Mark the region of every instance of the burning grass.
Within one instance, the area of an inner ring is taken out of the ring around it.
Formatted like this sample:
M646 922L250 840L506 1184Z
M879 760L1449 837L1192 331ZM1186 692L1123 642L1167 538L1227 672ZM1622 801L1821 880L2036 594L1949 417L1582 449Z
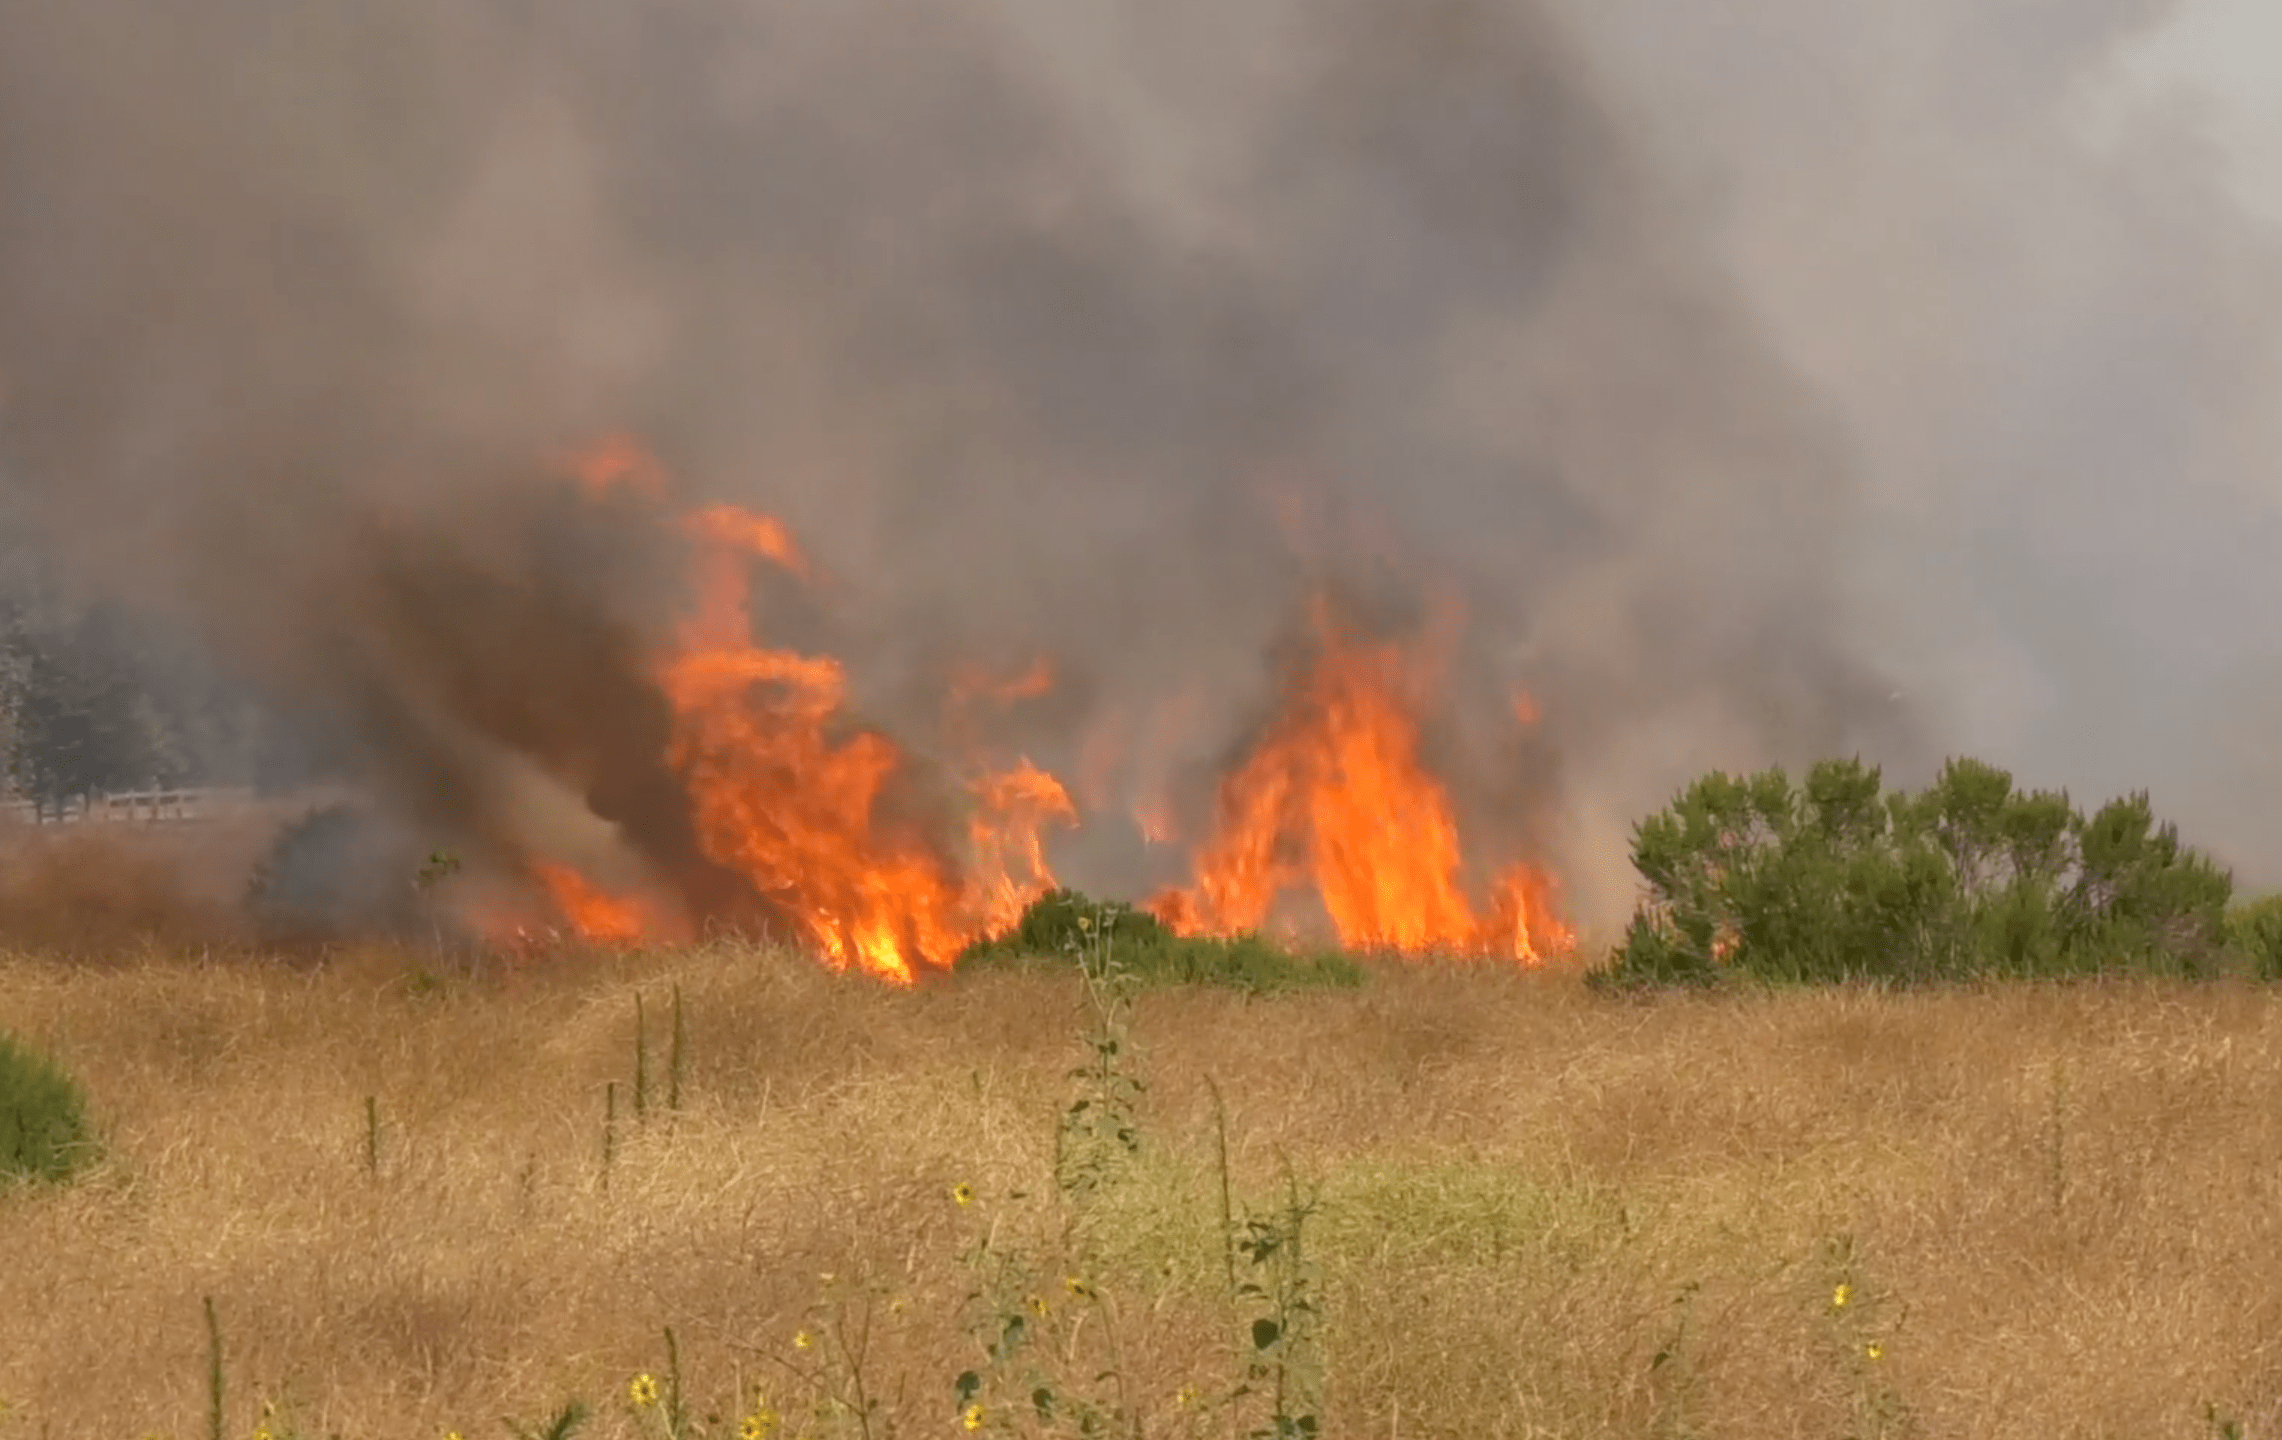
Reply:
M1005 1310L1044 1302L1029 1356L1075 1405L1115 1343L1127 1402L1154 1434L1227 1433L1217 1402L1241 1378L1268 1301L1229 1292L1261 1271L1225 1246L1218 1091L1237 1229L1306 1201L1303 1288L1319 1370L1323 1434L1467 1435L2204 1435L2210 1413L2263 1435L2282 1422L2282 1272L2273 1198L2282 1176L2282 996L2234 980L1618 997L1592 994L1570 973L1479 965L1390 965L1361 988L1264 997L1200 988L1142 990L1127 1015L1139 1149L1084 1201L1056 1188L1056 1133L1089 1022L1076 975L983 969L901 990L775 951L718 947L578 955L479 980L373 950L302 970L144 954L99 968L19 953L0 961L0 1016L80 1077L107 1147L78 1184L9 1198L0 1395L23 1434L204 1434L208 1295L215 1299L227 1376L227 1434L246 1435L270 1400L272 1434L493 1435L580 1396L597 1409L586 1436L653 1435L676 1393L696 1434L734 1434L760 1384L792 1436L821 1396L847 1393L847 1342L860 1337L874 1433L964 1433L958 1377L978 1371L982 1434L1042 1429L1006 1403L979 1339ZM681 989L688 1044L679 1110L665 1104L669 995ZM632 1117L635 995L649 998L648 1116ZM617 1135L604 1167L605 1091L616 1085ZM637 1410L629 1386L650 1374L658 1404ZM986 1235L1014 1267L980 1265Z
M855 712L844 661L770 638L769 602L813 589L819 568L777 518L732 507L681 503L669 475L630 438L615 437L567 459L564 498L588 524L667 539L684 553L689 606L631 683L656 699L655 753L611 750L609 768L640 770L642 786L600 785L589 745L532 758L632 850L648 893L623 893L547 851L547 836L486 836L564 927L591 939L664 941L729 925L796 936L828 964L907 984L1014 926L1030 901L1055 889L1048 835L1097 823L1133 824L1154 842L1170 833L1162 796L1136 797L1132 816L1080 810L1063 781L984 723L1000 710L1051 695L1058 679L1050 656L1006 677L954 666L944 696L943 753L920 754ZM1443 680L1455 612L1420 636L1371 633L1324 592L1308 599L1305 637L1281 675L1276 707L1226 766L1213 815L1191 848L1192 883L1163 890L1148 906L1172 933L1191 939L1237 939L1264 929L1288 895L1311 896L1343 946L1389 953L1467 953L1533 964L1571 944L1551 876L1532 861L1463 842L1447 779L1428 763L1425 733L1450 702ZM1092 769L1119 717L1103 715L1092 738L1062 734L1054 743ZM638 789L654 803L642 824L608 792ZM1220 950L1166 945L1191 974ZM487 932L530 928L518 919Z

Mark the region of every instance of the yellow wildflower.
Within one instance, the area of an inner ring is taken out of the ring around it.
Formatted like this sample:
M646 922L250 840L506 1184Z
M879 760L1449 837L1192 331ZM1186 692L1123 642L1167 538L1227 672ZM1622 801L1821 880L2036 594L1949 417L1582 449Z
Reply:
M1865 1344L1864 1351L1865 1357L1873 1362L1882 1359L1884 1352L1883 1346L1878 1342L1873 1341Z
M1177 1392L1174 1402L1176 1407L1184 1409L1194 1404L1199 1397L1199 1393L1196 1387L1192 1385L1185 1385Z
M1834 1289L1832 1300L1833 1308L1842 1309L1848 1305L1852 1296L1851 1285L1842 1281Z
M798 1331L793 1338L794 1348L806 1351L814 1346L814 1338L810 1331L803 1329Z
M743 1418L739 1431L740 1440L768 1440L775 1433L779 1419L773 1410L765 1405Z
M1065 1289L1074 1298L1085 1300L1094 1298L1095 1292L1092 1286L1080 1277L1072 1276L1065 1279Z
M970 1207L975 1201L975 1193L971 1185L964 1183L960 1183L951 1189L951 1197L955 1203L962 1208Z
M962 1414L961 1420L962 1426L966 1431L972 1432L980 1430L984 1424L986 1412L984 1406L980 1402L968 1405Z
M1027 1297L1025 1303L1026 1308L1037 1318L1042 1319L1046 1318L1050 1312L1050 1307L1046 1299L1041 1295L1034 1294Z
M1078 916L1078 924L1081 930L1090 932L1093 927L1093 921L1091 916L1083 915Z
M628 1394L631 1401L637 1407L647 1407L655 1405L660 1397L656 1380L646 1372L634 1377L629 1386Z

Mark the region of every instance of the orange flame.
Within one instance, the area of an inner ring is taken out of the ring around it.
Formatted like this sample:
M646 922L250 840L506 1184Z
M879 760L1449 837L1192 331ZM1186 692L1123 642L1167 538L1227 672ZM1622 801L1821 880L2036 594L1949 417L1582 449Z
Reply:
M630 435L612 434L567 457L567 466L589 495L598 499L622 490L647 501L661 501L667 493L667 478L664 470Z
M531 869L561 916L583 939L606 944L634 944L659 932L660 916L652 905L640 898L616 896L599 889L573 868L548 862L532 862Z
M1024 758L1011 771L984 775L974 786L981 807L969 824L976 871L970 885L984 934L1011 930L1031 902L1056 883L1044 856L1042 830L1047 823L1077 824L1077 811L1059 781Z
M731 551L740 551L772 560L790 573L805 579L809 573L808 565L785 525L774 517L754 513L734 506L718 505L697 511L686 518L685 527L692 536Z
M1567 942L1567 931L1550 917L1550 879L1528 866L1514 866L1499 877L1489 915L1478 915L1462 886L1463 854L1447 791L1419 758L1418 697L1428 676L1402 647L1359 644L1319 604L1316 614L1319 655L1255 750L1221 785L1218 831L1198 855L1194 888L1158 896L1150 908L1183 933L1236 933L1260 929L1281 891L1312 883L1344 944L1362 949L1507 955L1530 963Z
M897 983L911 983L917 965L948 966L965 945L996 925L1011 924L1030 900L1053 885L1039 831L1051 821L1075 822L1075 811L1057 780L1028 763L977 782L978 811L969 828L977 863L965 881L922 831L879 819L883 800L903 761L897 746L875 731L844 732L845 674L836 660L761 647L751 635L744 554L759 554L795 570L804 564L783 526L771 518L722 507L701 513L688 528L703 546L701 599L661 680L676 717L669 759L689 793L698 846L709 858L744 875L764 898L795 921L836 970L854 966Z
M1039 698L1052 692L1056 681L1055 672L1050 657L1040 656L1018 675L1003 680L980 668L964 667L954 673L951 679L950 705L955 709L963 709L979 700L1000 706L1009 706L1024 700Z
M1056 884L1043 847L1048 827L1076 825L1079 812L1059 780L1024 757L1009 768L973 767L964 863L894 802L906 760L892 740L849 719L846 674L836 658L768 647L756 638L750 612L756 559L809 581L812 564L780 519L719 504L685 513L674 523L695 548L696 602L656 670L673 717L666 759L686 793L697 850L737 875L831 965L910 984L921 967L947 967L972 939L1014 925L1029 902ZM1217 828L1197 854L1194 886L1158 896L1150 907L1184 934L1259 930L1286 889L1313 887L1345 945L1382 950L1509 956L1530 962L1569 943L1549 874L1522 863L1492 875L1488 903L1478 909L1465 888L1467 868L1448 793L1420 756L1420 717L1445 655L1433 632L1416 647L1363 643L1317 605L1318 655L1257 747L1222 784ZM1196 724L1197 694L1160 705L1128 759L1122 725L1089 737L1079 759L1092 806L1119 787L1146 839L1163 844L1176 836L1168 783L1180 737ZM531 870L570 925L592 940L629 941L657 935L675 917L644 900L609 894L570 868L545 863ZM628 437L612 436L573 458L568 467L591 497L628 493L662 505L669 492L665 472ZM979 700L1002 707L1049 693L1057 677L1045 658L1010 679L970 670L953 674L949 705L954 743L966 744L960 716ZM1516 693L1515 719L1534 721L1534 704Z

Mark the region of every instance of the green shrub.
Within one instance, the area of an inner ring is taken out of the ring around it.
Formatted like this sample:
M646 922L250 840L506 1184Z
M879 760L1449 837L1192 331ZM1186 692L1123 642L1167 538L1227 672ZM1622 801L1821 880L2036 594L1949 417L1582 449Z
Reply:
M1601 983L1711 984L1728 975L1807 983L1863 979L1903 983L1978 975L2051 975L2121 969L2191 975L2211 973L2228 947L2242 948L2225 921L2232 878L2156 822L2144 793L2115 800L2086 820L2062 793L2017 791L2008 772L1978 761L1957 758L1923 793L1884 795L1879 771L1856 760L1819 762L1797 786L1778 768L1747 777L1708 774L1635 828L1633 861L1649 889L1625 936L1595 978Z
M1012 930L969 946L967 957L986 955L1065 956L1100 940L1128 949L1148 948L1173 938L1170 931L1153 915L1121 901L1099 901L1067 888L1050 891L1029 904Z
M19 1044L4 1032L0 1032L0 1186L27 1180L63 1181L93 1154L94 1145L85 1120L84 1096L76 1082L51 1060Z
M1106 944L1124 970L1141 983L1218 985L1259 993L1317 987L1351 987L1361 984L1366 973L1355 959L1335 951L1297 953L1255 935L1226 938L1177 936L1150 914L1122 901L1099 901L1067 889L1050 892L1031 904L1013 929L973 944L960 958L960 967L1077 968L1080 956Z
M2273 894L2237 906L2227 913L2228 945L2253 973L2265 980L2282 979L2282 894Z

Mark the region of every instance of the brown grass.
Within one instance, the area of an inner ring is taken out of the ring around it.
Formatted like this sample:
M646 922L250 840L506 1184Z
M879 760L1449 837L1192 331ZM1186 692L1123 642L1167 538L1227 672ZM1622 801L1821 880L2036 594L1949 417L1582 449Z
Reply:
M2282 1002L2253 987L2128 984L1626 1001L1590 996L1569 977L1390 968L1361 991L1250 1001L1230 993L1150 993L1136 1016L1152 1155L1092 1221L1089 1262L1119 1307L1129 1372L1161 1435L1181 1384L1229 1373L1235 1316L1221 1297L1208 1076L1229 1096L1239 1188L1265 1199L1284 1159L1324 1195L1311 1242L1324 1271L1332 1436L1845 1436L2196 1436L2212 1402L2260 1437L2282 1430ZM674 1325L700 1413L755 1376L777 1385L826 1271L908 1301L879 1324L868 1377L905 1434L954 1433L950 1379L978 1358L959 1321L962 1246L1009 1189L1044 1187L1078 1021L1076 987L1051 976L985 974L907 994L824 975L794 955L723 947L423 985L403 957L353 955L317 970L148 956L99 969L22 956L0 960L0 1023L55 1052L85 1080L110 1139L110 1159L74 1189L0 1199L0 1435L203 1434L203 1295L215 1296L226 1337L234 1435L250 1431L260 1397L284 1398L305 1435L495 1435L576 1393L600 1404L594 1436L639 1433L622 1400L628 1376L663 1369L662 1326ZM604 1082L630 1079L633 990L649 997L660 1070L668 983L687 995L695 1060L686 1112L626 1137L606 1187L600 1165ZM379 1177L365 1173L363 1103L375 1094L386 1126ZM963 1180L985 1196L972 1212L945 1198Z

